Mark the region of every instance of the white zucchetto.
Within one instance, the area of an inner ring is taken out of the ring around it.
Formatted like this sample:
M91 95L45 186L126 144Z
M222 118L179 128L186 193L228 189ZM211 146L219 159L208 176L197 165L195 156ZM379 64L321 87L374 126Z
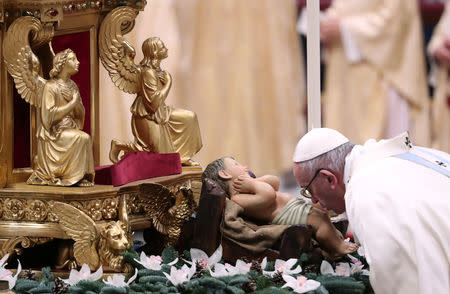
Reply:
M293 162L301 162L310 160L316 157L334 149L340 146L345 143L349 142L349 139L347 138L339 132L335 130L327 128L314 128L302 137L297 144L293 157Z

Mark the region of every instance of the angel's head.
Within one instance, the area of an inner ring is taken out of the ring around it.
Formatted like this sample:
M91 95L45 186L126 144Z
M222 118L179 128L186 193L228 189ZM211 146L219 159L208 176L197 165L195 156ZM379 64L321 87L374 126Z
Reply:
M79 64L80 64L74 52L70 49L66 49L58 53L57 53L53 59L53 67L50 73L50 77L53 78L60 76L61 74L65 74L69 77L74 74L78 73Z
M152 61L159 61L168 57L168 51L163 42L157 37L152 37L145 40L142 45L142 50L144 55L144 59L142 60L141 64L146 65L153 65Z

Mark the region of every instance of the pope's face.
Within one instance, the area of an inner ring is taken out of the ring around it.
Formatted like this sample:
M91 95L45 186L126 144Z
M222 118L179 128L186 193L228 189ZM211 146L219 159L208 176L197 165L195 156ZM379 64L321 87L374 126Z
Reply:
M73 53L69 53L68 55L64 66L65 66L67 70L70 75L76 74L78 71L80 62L78 60L75 54Z
M248 174L249 171L247 167L242 165L238 162L232 158L228 157L227 156L224 160L225 170L232 178L232 179L236 179L239 176L243 174Z
M344 198L345 190L342 189L340 185L336 184L330 171L326 170L320 171L311 183L312 176L307 177L307 176L302 170L300 164L294 164L293 172L296 179L301 188L305 188L309 185L308 189L311 195L311 201L314 203L320 203L321 206L329 210L333 210L335 212L339 214L345 212L345 203Z

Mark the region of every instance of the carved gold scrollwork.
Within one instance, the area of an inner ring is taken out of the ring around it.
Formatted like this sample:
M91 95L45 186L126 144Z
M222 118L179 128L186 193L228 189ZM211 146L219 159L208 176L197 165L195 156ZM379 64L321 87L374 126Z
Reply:
M54 35L54 27L53 23L43 23L42 26L41 30L37 31L32 31L32 37L30 41L30 44L33 49L38 48L44 45L49 43L52 39Z
M24 200L15 199L11 199L9 198L4 200L4 211L3 215L4 219L9 220L22 220L25 215L25 211L24 209L25 207Z
M38 200L30 200L14 198L0 198L0 219L9 220L38 221L58 222L58 217L52 212L54 201ZM71 201L68 204L84 212L95 221L106 220L112 220L116 219L118 215L119 200L118 196L113 198L97 199L86 201ZM138 204L136 200L134 200L134 211L138 211L142 212L142 206L138 209L136 208ZM137 199L137 194L134 194L133 199ZM129 213L132 209L128 206Z
M43 201L37 200L28 200L27 203L25 210L25 217L27 220L38 221L43 221L46 219L48 212L48 207Z
M179 238L181 232L181 228L186 218L192 214L196 206L193 196L192 190L188 187L180 186L178 190L173 194L168 187L157 184L150 183L141 185L140 201L144 208L145 213L151 220L156 230L168 236L166 245L175 245Z
M0 255L3 256L8 253L11 255L15 253L19 255L23 254L22 253L22 248L29 248L33 247L37 245L43 244L52 240L53 240L53 238L43 237L32 237L20 236L22 237L18 237L12 238L5 242L2 247L0 251Z
M103 201L102 208L101 212L104 219L115 219L117 216L118 203L117 199L113 198L111 198Z
M98 221L102 219L102 204L101 200L97 199L95 200L91 200L88 204L85 210L85 211L94 221Z
M127 194L128 199L127 201L129 208L130 211L128 212L131 214L138 214L144 212L143 203L140 202L140 200L139 193L129 193L131 194Z

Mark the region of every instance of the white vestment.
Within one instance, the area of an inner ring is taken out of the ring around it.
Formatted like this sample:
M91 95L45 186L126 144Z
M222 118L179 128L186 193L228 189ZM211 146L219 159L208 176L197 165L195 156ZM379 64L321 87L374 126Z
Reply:
M392 139L379 141L369 140L362 146L356 145L346 159L344 179L346 186L346 209L350 224L364 249L371 269L370 280L376 294L389 293L419 294L430 293L450 293L450 177L433 169L408 160L397 158L392 155L407 153L414 153L418 148L411 148L407 132ZM432 149L424 149L440 156L443 162L435 164L449 171L450 154Z

